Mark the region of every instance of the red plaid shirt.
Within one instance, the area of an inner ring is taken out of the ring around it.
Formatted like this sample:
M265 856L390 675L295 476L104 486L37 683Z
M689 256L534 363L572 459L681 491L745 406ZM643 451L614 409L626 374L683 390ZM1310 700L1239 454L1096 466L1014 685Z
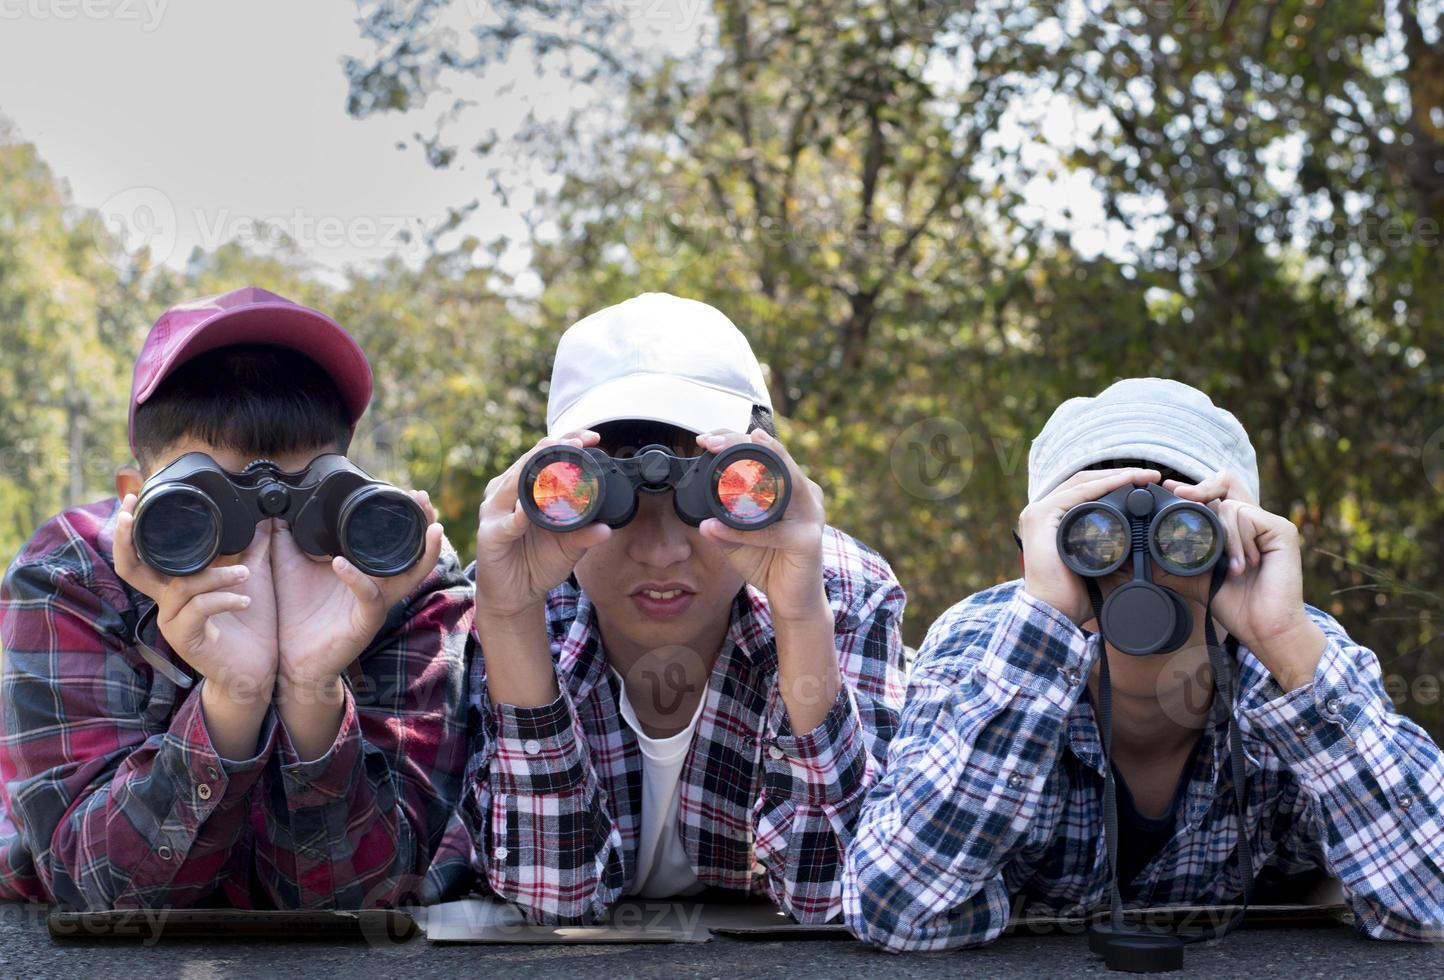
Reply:
M221 759L210 742L200 705L200 679L187 689L150 667L133 642L137 620L155 604L116 577L111 556L116 500L67 510L41 527L11 565L0 593L0 638L4 652L0 711L0 898L52 901L84 909L213 905L296 908L383 906L427 893L423 877L444 833L456 836L455 806L465 755L461 724L472 591L449 544L422 588L392 611L375 641L347 671L344 719L332 749L316 761L299 762L272 708L255 758L238 762ZM157 635L144 638L184 674L191 672Z
M881 556L830 527L824 537L824 582L835 619L835 639L843 686L825 721L809 732L793 734L779 689L776 645L766 597L750 587L738 595L722 651L712 671L695 735L681 775L677 830L698 879L705 885L766 895L802 922L824 922L841 914L841 863L865 797L882 768L905 694L904 651L899 628L906 597ZM475 832L475 865L492 892L523 907L536 922L588 922L601 916L623 893L635 874L641 819L643 760L635 735L620 717L618 685L608 665L589 598L569 581L548 596L547 615L560 695L551 705L529 709L489 702L482 656L474 656L471 685L476 745L464 785L463 812Z

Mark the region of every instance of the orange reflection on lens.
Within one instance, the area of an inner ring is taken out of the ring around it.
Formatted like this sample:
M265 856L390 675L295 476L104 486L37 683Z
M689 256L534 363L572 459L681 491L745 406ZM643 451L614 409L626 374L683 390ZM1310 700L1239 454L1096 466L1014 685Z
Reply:
M598 496L599 486L596 476L574 462L559 460L548 464L537 473L532 488L532 498L541 514L556 525L563 526L579 522Z
M781 494L781 478L764 461L743 457L727 465L718 477L717 493L723 507L732 519L746 523L755 523L765 518L776 504Z

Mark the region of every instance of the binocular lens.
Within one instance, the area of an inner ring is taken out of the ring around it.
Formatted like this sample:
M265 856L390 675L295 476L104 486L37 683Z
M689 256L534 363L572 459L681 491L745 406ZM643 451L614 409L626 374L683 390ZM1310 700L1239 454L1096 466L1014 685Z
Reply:
M1213 523L1202 512L1189 508L1179 508L1168 513L1152 525L1158 554L1181 572L1201 570L1215 553L1216 535Z
M219 528L214 507L201 493L187 487L177 487L159 493L146 500L143 513L139 515L135 526L137 550L154 567L169 575L189 575L201 570L213 560L217 552Z
M782 493L781 476L762 460L743 457L725 466L717 479L717 495L722 507L733 520L743 524L755 524L764 521L777 505Z
M395 575L412 567L424 546L424 515L414 501L397 490L386 488L372 488L362 491L359 499L345 507L339 530L343 541L345 556L365 573L378 576Z
M589 519L591 508L600 495L600 484L597 474L570 460L559 459L545 465L537 473L531 487L532 500L543 517L556 527L567 528Z
M1083 569L1100 571L1115 566L1123 560L1130 547L1129 528L1113 512L1102 509L1092 509L1075 517L1064 532L1063 543L1067 555Z

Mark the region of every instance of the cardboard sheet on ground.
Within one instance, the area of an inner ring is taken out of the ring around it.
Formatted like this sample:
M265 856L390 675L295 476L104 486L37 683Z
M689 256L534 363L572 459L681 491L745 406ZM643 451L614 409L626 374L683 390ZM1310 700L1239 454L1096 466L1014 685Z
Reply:
M632 900L620 902L606 922L585 926L531 926L517 908L492 897L475 897L413 911L431 943L531 944L544 943L623 943L708 942L714 935L800 939L850 938L844 925L802 925L768 903L727 904ZM1317 903L1250 905L1243 925L1333 925L1343 921L1347 910L1341 902L1326 901ZM1188 930L1229 918L1236 909L1232 906L1179 906L1130 910L1130 921ZM1019 916L1010 923L1006 934L1042 934L1085 930L1090 923L1107 920L1106 910L1087 916Z
M803 926L768 903L702 903L679 901L628 900L618 903L605 922L584 926L538 926L529 924L516 908L494 898L477 896L424 909L424 927L429 941L440 943L609 943L706 942L717 934L738 936L784 934L797 937L848 936L844 925Z
M410 914L399 910L333 911L257 911L230 909L140 909L84 912L53 909L46 918L49 934L57 940L139 940L148 945L166 939L222 938L311 939L329 939L339 941L404 942L418 933L418 925Z

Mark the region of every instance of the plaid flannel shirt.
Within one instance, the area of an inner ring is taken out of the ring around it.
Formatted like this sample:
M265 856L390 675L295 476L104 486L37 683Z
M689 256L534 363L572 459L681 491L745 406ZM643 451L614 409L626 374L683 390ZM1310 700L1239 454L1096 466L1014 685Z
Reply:
M907 702L885 775L864 806L844 880L846 921L861 938L892 950L938 949L986 943L1001 933L1015 904L1024 912L1078 913L1107 907L1109 878L1102 819L1103 766L1100 739L1085 687L1101 643L1013 581L976 595L949 610L931 629L914 666ZM1328 640L1312 682L1286 695L1249 650L1240 648L1239 711L1246 755L1248 818L1255 868L1275 867L1286 875L1320 867L1341 881L1359 930L1370 937L1402 939L1444 939L1444 761L1425 731L1392 710L1374 653L1353 642L1330 616L1309 608ZM1243 894L1226 735L1227 709L1216 697L1197 765L1189 777L1174 836L1131 882L1119 883L1130 906L1225 903Z
M431 856L444 834L459 833L454 809L465 759L463 716L466 640L471 625L472 593L451 546L417 592L392 610L376 639L346 673L344 719L331 750L312 762L299 761L273 707L267 715L254 759L222 760L209 740L200 703L201 679L189 688L175 684L141 657L132 638L138 619L155 604L117 578L111 560L116 500L66 510L40 528L11 565L0 593L0 634L4 657L0 707L0 898L52 901L82 909L219 905L296 908L384 906L421 893ZM147 639L183 673L191 673L159 636Z
M749 586L736 599L724 645L709 679L699 724L682 772L677 830L699 880L706 886L764 894L803 922L825 922L841 912L841 863L863 799L883 764L905 690L900 622L906 598L883 558L839 531L827 527L824 537L824 583L834 617L842 687L825 720L810 732L792 733L778 686L776 643L765 596ZM463 803L475 832L477 869L491 892L522 907L536 923L594 921L620 897L635 875L642 802L642 758L635 735L621 719L618 687L608 666L589 598L570 580L549 594L547 618L560 695L552 704L531 709L490 702L481 655L473 656L471 694L478 721L477 750L468 766Z

